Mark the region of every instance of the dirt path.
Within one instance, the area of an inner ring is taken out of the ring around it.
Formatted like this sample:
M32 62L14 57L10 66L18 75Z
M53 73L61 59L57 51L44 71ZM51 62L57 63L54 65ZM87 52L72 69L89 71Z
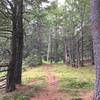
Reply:
M92 100L93 98L93 91L91 91L87 93L83 96L83 100Z
M40 95L36 95L36 96L31 98L30 100L69 100L69 95L68 94L63 92L64 93L59 92L58 87L59 79L60 78L56 76L54 72L52 72L51 67L50 65L44 65L43 70L44 73L46 77L46 79L45 79L47 83L47 87L38 94ZM82 96L82 100L93 100L91 98L93 93L91 92L87 92L89 93L86 93Z
M65 94L62 95L58 90L58 84L59 78L53 73L55 72L52 72L50 67L52 66L48 65L44 65L43 70L46 77L47 87L47 88L42 91L41 92L38 96L33 97L29 100L62 100L62 99L64 95Z

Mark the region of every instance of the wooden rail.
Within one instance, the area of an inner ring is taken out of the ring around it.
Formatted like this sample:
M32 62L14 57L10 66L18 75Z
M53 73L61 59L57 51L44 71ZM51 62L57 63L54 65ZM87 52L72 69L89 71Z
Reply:
M6 86L6 81L7 77L6 79L8 68L9 64L7 63L5 64L0 64L0 74L1 74L0 77L0 89L4 89ZM3 76L1 73L4 73Z

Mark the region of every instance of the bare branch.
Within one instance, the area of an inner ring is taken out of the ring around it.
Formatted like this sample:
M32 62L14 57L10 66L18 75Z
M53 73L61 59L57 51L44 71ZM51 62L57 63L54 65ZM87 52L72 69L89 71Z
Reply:
M12 3L8 0L6 0L7 2L10 6L12 11L13 11L14 8Z

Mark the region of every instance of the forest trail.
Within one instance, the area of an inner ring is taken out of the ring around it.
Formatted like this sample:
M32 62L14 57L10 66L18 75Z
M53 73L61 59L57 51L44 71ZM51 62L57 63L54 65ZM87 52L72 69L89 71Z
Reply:
M45 75L46 78L45 79L47 83L47 87L41 91L40 92L39 94L35 96L30 98L30 100L69 100L67 99L71 97L66 93L63 92L62 94L59 90L59 85L58 87L59 83L59 77L56 76L54 72L52 72L51 67L53 66L46 64L48 65L44 65L43 67L43 71ZM88 92L82 96L82 100L91 100L92 94L94 93L90 92Z
M83 96L83 100L92 100L93 96L93 91L87 93Z
M58 87L59 77L57 77L54 73L53 71L52 73L51 67L50 69L51 65L44 65L43 70L46 77L47 87L43 90L41 91L39 95L36 96L31 98L30 100L62 100L62 98L68 96L65 94L61 94L63 93L59 92Z

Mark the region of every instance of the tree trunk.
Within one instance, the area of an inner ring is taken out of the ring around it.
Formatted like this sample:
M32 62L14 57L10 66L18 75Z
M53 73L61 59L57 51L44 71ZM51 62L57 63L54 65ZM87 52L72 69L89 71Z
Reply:
M67 45L68 40L67 42L66 37L65 35L64 42L64 62L66 65L69 64L68 53L67 47L68 43Z
M93 42L91 41L92 42L91 45L91 64L94 65L94 57L93 46Z
M75 67L76 66L75 55L75 45L76 47L75 43L75 39L72 35L71 43L72 41L72 53L71 51L72 59L71 57L72 61L72 67Z
M58 57L58 46L57 39L55 39L55 59L54 59L56 64L57 62L58 64L59 59L58 61L59 58Z
M93 44L94 52L94 56L96 67L96 86L95 91L96 89L95 93L94 100L100 100L100 0L92 0L92 18L91 16L92 20L92 30Z
M16 34L14 32L14 30L13 30L12 37L12 44L11 42L12 54L11 59L8 70L7 77L6 91L7 92L11 92L15 90L15 73L16 59L16 52L17 54L16 47L17 47L16 44L17 40L16 42ZM13 29L16 27L14 27L13 25Z
M47 57L47 61L49 61L51 48L51 32L49 32L49 37L48 44Z
M10 92L15 90L15 72L16 62L17 58L16 60L17 48L16 50L17 46L16 33L15 34L16 30L15 32L16 28L16 20L15 19L16 15L15 17L16 9L15 11L16 7L13 12L13 21L12 19L13 25L13 30L12 35L11 48L12 53L11 58L11 59L8 70L7 77L6 91L6 92Z
M50 62L52 65L53 61L53 44L52 40L53 42L52 35L51 33L51 48L50 52L51 50L50 55Z
M43 64L42 63L42 57L41 53L42 49L42 34L41 29L42 31L41 26L42 28L41 23L42 23L40 18L39 16L37 27L37 36L38 34L37 39L37 54L39 61L39 65Z
M77 44L77 51L76 49L77 54L77 58L75 59L77 59L77 63L76 67L80 67L80 49L79 51L80 46L79 43L80 41L78 39L76 46Z
M84 40L83 35L83 19L81 22L81 37L82 35L81 42L81 67L85 66L84 65L83 60L84 55L82 54L84 53L83 46L83 38Z
M23 24L22 22L23 18L22 14L23 8L23 0L18 0L14 2L13 17L12 24L13 22L13 28L12 39L11 46L12 50L12 54L10 63L8 72L7 77L7 82L6 91L9 92L14 91L15 89L15 85L17 84L21 84L21 80L22 68L22 63L23 47Z
M69 64L72 65L72 61L73 63L72 58L72 41L71 40L73 39L69 38L69 43L68 44L69 48L68 46L69 56Z
M15 73L16 79L15 77L16 81L16 84L21 84L21 79L22 69L22 65L23 51L23 0L19 0L17 1L16 2L16 9L17 7L16 12L16 31L17 45L17 49L16 47L17 51L16 60L16 66Z
M67 49L66 44L63 45L65 45L64 50L64 61L66 65L68 64L68 60Z

